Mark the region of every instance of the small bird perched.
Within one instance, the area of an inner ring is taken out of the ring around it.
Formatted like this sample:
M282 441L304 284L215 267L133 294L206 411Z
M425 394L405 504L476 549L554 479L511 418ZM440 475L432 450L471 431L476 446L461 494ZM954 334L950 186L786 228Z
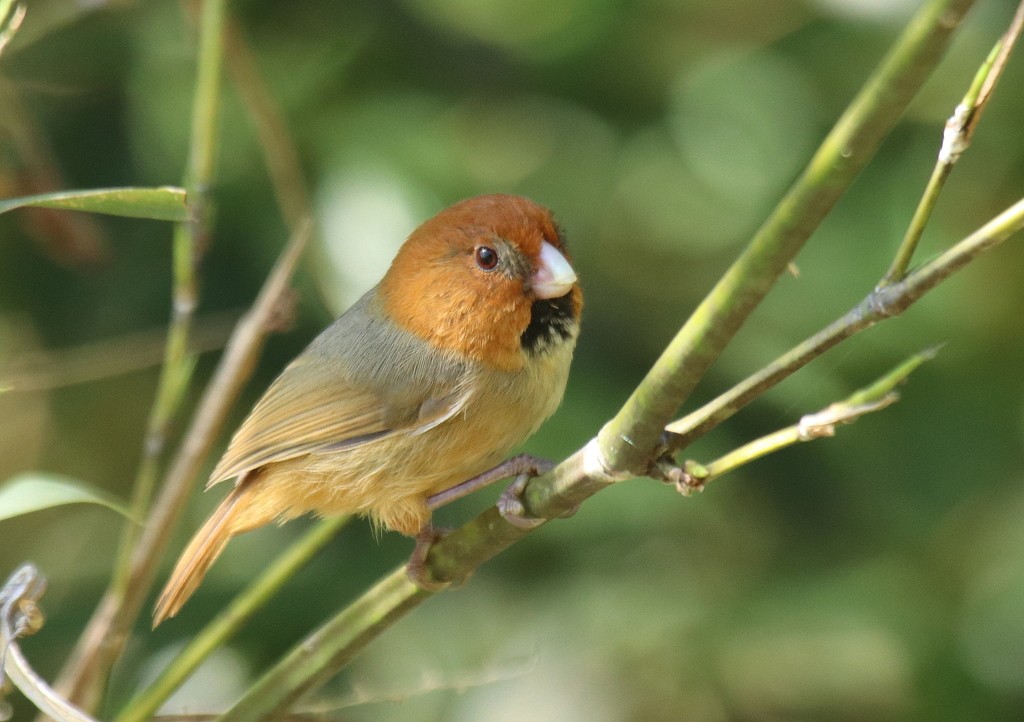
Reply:
M235 434L207 486L235 477L236 485L186 547L156 605L154 625L178 612L233 535L309 513L325 516L358 513L387 528L415 537L430 526L429 498L491 468L553 413L562 398L579 327L582 295L559 230L548 210L527 199L510 195L483 195L459 202L420 225L403 244L382 281L322 332L274 381Z

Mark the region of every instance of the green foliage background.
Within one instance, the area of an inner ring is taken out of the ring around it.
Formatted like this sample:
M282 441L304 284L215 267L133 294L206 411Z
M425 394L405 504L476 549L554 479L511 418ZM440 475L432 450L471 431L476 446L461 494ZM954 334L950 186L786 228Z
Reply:
M1024 250L1018 240L986 257L906 314L830 353L691 450L704 460L828 404L925 346L947 341L939 357L915 374L899 405L841 431L838 439L802 445L750 466L689 501L653 481L630 481L594 497L571 521L552 523L485 567L460 591L441 595L378 641L316 698L345 702L351 720L1015 719L1024 714L1024 497L1023 487ZM335 314L376 281L407 231L451 201L482 192L521 192L553 208L567 231L587 297L584 331L564 405L525 450L559 459L585 442L615 410L793 178L909 16L915 3L858 0L697 2L582 0L247 1L232 4L302 157L322 242L306 259L295 328L272 339L235 423L276 373ZM95 218L68 244L51 216L20 212L0 217L0 378L17 386L0 397L0 480L32 468L62 473L127 498L152 397L170 296L170 226L158 222ZM0 60L0 197L26 194L40 147L49 146L67 188L177 184L186 158L195 49L192 28L176 2L112 2L86 12L76 3L32 0L24 26ZM944 62L880 153L798 259L799 275L784 278L700 389L709 398L857 303L886 270L934 161L941 128L1012 12L1011 3L990 0L977 6ZM251 677L411 550L410 541L354 523L181 694L172 709L217 710L234 700ZM250 303L286 236L251 123L227 82L212 242L203 268L199 339L215 348L230 319ZM0 523L0 575L31 558L50 576L46 628L24 647L43 675L52 678L106 583L118 536L118 516L97 506L56 508ZM922 256L944 248L1020 197L1024 188L1024 57L1017 56L950 183L925 238ZM109 715L306 524L297 522L236 540L183 615L152 633L141 627L113 681ZM439 513L441 523L457 523L493 501L496 489ZM218 500L215 492L194 497L178 547ZM123 363L136 370L73 384ZM69 356L67 350L101 342L94 357ZM199 363L205 379L216 358L210 352Z

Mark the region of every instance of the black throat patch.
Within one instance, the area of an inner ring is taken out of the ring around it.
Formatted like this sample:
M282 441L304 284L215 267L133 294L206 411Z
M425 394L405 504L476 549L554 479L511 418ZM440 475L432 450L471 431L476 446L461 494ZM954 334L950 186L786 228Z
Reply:
M574 337L577 330L577 323L574 313L572 295L571 293L558 298L537 300L532 303L530 323L520 336L520 343L524 351L530 354L537 354L548 350L552 347Z

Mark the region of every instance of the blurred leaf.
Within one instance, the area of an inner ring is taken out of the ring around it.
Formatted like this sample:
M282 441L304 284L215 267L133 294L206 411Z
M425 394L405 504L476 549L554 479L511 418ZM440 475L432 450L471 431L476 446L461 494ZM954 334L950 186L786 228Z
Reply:
M15 0L0 0L0 52L7 46L14 34L20 27L26 12L24 3L15 5Z
M14 477L0 487L0 520L6 519L44 509L67 504L82 503L100 504L130 519L127 506L118 499L81 482L60 475L37 472L30 472Z
M119 216L172 221L183 221L188 219L185 190L174 187L153 188L121 188L68 191L0 200L0 213L23 207L37 207L100 213Z

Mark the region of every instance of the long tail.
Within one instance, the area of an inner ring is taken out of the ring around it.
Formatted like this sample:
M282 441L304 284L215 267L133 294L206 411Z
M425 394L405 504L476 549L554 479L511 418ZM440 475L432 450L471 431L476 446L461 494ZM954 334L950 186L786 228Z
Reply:
M153 629L168 618L174 617L195 591L232 536L252 528L252 524L241 529L238 523L239 515L244 511L256 487L256 475L252 474L240 482L221 503L192 539L178 561L156 604L153 619Z

